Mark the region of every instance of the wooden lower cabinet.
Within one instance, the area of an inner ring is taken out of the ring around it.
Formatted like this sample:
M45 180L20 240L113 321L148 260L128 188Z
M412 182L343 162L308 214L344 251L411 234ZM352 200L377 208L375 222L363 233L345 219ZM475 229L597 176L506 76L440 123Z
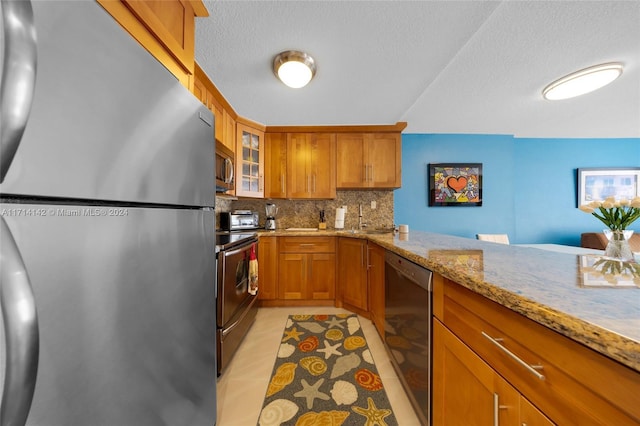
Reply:
M385 249L369 241L368 244L368 280L369 302L369 309L370 317L382 339L384 339L385 303Z
M514 388L441 323L435 318L433 329L433 411L432 415L433 425L512 425L543 426L554 424L533 406Z
M385 249L368 240L348 237L280 237L264 235L259 238L258 258L259 270L259 299L263 306L292 306L299 302L310 304L320 301L324 304L333 304L344 307L372 320L380 336L384 338L385 298Z
M278 269L277 270L278 262L277 237L273 236L260 236L258 244L258 280L259 285L258 300L270 300L277 299Z
M539 410L535 406L522 396L520 396L520 408L519 425L524 426L544 426L553 425L554 423L549 419Z
M384 280L385 249L368 240L346 237L338 237L338 271L337 275L338 291L337 299L339 305L371 319L382 338L384 338L385 285Z
M433 415L434 425L469 424L492 424L495 406L491 405L496 393L499 424L518 425L558 424L563 425L640 425L640 374L629 368L450 280L434 273L433 290Z
M336 267L335 237L280 237L278 244L279 249L278 260L278 299L287 300L335 300Z
M368 311L368 307L367 240L345 237L338 237L338 270L339 298L343 303L364 311Z

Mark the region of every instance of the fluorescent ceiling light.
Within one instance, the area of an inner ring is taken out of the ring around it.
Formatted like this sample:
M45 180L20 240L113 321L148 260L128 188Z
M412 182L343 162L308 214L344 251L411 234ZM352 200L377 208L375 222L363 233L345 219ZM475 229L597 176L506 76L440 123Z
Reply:
M286 85L293 88L300 88L306 86L316 73L316 67L314 59L304 52L291 50L279 53L274 59L273 66L273 70L276 76Z
M610 83L616 79L622 74L623 66L621 63L607 63L590 67L570 74L557 80L545 87L542 93L544 97L549 100L560 100L574 97L594 91Z

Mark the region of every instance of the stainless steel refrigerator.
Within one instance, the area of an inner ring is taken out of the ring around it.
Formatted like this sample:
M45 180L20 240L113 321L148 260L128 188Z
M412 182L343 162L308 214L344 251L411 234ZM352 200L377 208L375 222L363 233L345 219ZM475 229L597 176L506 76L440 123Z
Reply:
M2 74L0 124L2 181L0 185L0 362L0 425L84 426L211 425L216 423L215 306L215 196L213 116L158 62L140 46L94 1L1 1Z

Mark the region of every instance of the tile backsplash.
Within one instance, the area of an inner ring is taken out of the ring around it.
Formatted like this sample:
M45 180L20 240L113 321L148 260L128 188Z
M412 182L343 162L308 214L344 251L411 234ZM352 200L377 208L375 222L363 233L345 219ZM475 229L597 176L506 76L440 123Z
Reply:
M257 211L260 217L260 225L263 226L266 218L265 209L266 203L274 203L278 208L276 219L277 229L283 229L293 227L318 227L320 210L324 209L327 226L327 229L334 229L335 213L337 207L347 206L344 229L357 229L358 223L359 205L362 205L363 214L362 223L366 223L368 228L388 228L394 224L393 198L393 191L337 191L337 199L329 200L244 199L233 200L220 197L216 199L216 213L240 209L245 209ZM373 200L376 204L376 209L370 208Z

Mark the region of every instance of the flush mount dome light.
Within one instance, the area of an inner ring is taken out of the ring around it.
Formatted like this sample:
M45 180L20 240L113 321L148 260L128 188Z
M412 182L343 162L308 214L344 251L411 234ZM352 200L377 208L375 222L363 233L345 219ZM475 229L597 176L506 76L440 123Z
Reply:
M274 59L273 66L273 70L276 76L286 85L293 88L301 88L308 84L314 76L316 72L316 67L314 59L306 53L299 51L290 50L279 53Z
M594 66L572 73L553 82L544 88L542 93L544 97L549 100L560 100L574 97L594 91L610 83L616 79L622 74L623 66L621 63L607 63Z

